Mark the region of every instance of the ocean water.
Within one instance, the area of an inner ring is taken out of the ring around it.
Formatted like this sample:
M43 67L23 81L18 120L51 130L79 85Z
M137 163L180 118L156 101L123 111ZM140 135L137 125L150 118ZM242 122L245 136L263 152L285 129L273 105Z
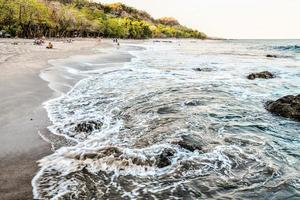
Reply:
M68 93L44 103L53 124L49 129L53 134L62 135L75 144L61 147L52 154L39 161L40 170L32 181L34 188L34 196L38 199L300 199L300 122L295 121L270 114L264 107L265 102L290 94L300 94L300 40L234 40L220 41L172 40L172 42L159 42L147 41L141 44L124 44L116 53L123 54L128 50L133 58L124 64L115 63L107 67L102 66L101 60L90 62L87 58L78 59L71 64L66 64L70 73L81 79ZM263 79L249 80L245 77L251 72L272 71L277 78L265 80ZM267 54L277 55L277 58L266 58Z

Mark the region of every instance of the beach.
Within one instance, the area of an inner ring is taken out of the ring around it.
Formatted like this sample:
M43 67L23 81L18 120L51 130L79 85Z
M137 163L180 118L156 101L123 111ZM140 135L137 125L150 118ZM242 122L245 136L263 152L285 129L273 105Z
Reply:
M73 55L85 55L94 54L93 48L111 46L108 41L100 43L95 39L84 39L75 41L71 43L66 43L63 41L50 41L54 44L54 49L46 49L47 42L43 45L33 45L33 40L17 39L0 39L0 109L1 111L0 118L0 189L1 199L32 199L32 190L31 181L38 169L36 161L51 153L51 145L43 140L39 134L48 132L47 127L50 123L42 103L55 95L53 91L48 87L48 83L39 77L40 71L49 67L48 60L66 58Z
M19 45L12 45L17 40L1 40L0 118L0 191L2 199L174 199L178 198L191 199L203 198L208 199L225 198L232 199L272 199L299 198L299 122L270 113L265 107L265 103L284 96L299 94L299 60L299 40L236 40L213 41L169 39L130 41L121 39L120 46L110 40L78 39L74 42L52 41L55 49L47 50L44 46L33 46L31 40L20 40Z
M300 28L295 25L299 15L300 1L230 1L141 1L133 0L116 2L112 0L95 1L85 0L0 0L0 200L151 200L195 200L204 199L283 200L300 200Z

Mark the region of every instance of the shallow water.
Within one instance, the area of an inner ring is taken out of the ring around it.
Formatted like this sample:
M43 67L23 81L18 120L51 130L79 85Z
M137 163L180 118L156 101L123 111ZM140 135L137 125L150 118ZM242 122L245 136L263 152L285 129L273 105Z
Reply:
M172 43L156 43L149 41L140 46L143 50L129 45L125 47L134 57L131 61L123 65L100 68L98 62L77 61L82 68L75 70L77 74L88 77L82 80L69 92L59 98L44 103L53 124L49 129L55 134L60 134L78 143L74 146L61 148L40 161L41 169L33 181L35 198L92 199L197 199L201 198L220 199L300 199L300 134L300 123L270 114L264 108L264 102L289 94L300 94L300 55L297 48L289 48L299 46L300 41L247 40L209 41L187 40L173 40ZM277 78L266 80L249 80L245 77L250 73L266 70L274 72ZM279 58L266 58L267 54L276 54ZM69 63L68 68L73 68Z

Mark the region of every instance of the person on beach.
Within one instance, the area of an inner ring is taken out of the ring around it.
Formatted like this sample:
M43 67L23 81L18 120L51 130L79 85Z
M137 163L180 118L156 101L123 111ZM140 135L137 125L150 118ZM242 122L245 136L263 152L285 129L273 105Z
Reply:
M39 39L35 39L34 42L35 45L42 45L42 41Z
M46 48L49 49L53 49L53 45L50 41L48 45Z
M118 43L118 38L113 38L113 43Z

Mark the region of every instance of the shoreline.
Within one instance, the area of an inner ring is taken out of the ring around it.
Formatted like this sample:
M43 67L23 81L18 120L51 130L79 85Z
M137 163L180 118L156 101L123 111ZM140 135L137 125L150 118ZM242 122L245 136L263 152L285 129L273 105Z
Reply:
M0 116L0 157L1 161L0 166L0 192L3 199L32 199L32 188L31 183L32 179L38 170L37 161L47 155L52 154L50 144L43 140L39 134L48 134L47 127L51 124L42 103L50 99L54 96L54 92L48 87L48 83L40 77L41 70L47 69L50 66L48 62L49 60L66 58L77 55L88 55L95 54L94 47L105 48L112 45L106 40L100 43L93 39L81 39L72 43L64 43L61 41L50 41L54 44L54 49L48 50L46 48L47 42L41 46L32 45L33 40L17 39L0 39L0 63L1 73L0 85L1 99L0 108L2 112ZM12 42L18 42L18 45L13 45Z
M85 55L79 54L75 56L74 55L61 59L53 59L49 61L49 67L42 70L40 76L45 82L48 82L49 88L56 94L43 103L43 107L47 112L50 123L48 131L40 134L42 138L51 144L53 152L45 157L51 156L56 150L62 147L74 146L77 142L73 139L54 131L51 126L56 122L52 121L51 112L49 112L48 102L54 101L63 97L70 92L81 83L81 81L91 78L100 71L106 72L116 69L116 70L122 68L126 63L130 62L133 57L130 52L130 50L144 48L135 46L135 45L140 43L124 39L122 47L115 48L114 46L105 48L105 52L102 51L98 52L98 50L104 50L96 47L94 53ZM42 165L44 158L37 161L39 168L32 180L33 194L34 198L39 198L38 190L36 184L37 179L43 172L43 167Z
M123 65L128 62L133 58L126 48L121 50L121 52L119 48L116 49L112 44L107 45L109 43L105 42L105 43L107 46L103 48L95 47L90 54L78 54L69 56L64 58L54 59L49 60L48 63L49 66L41 70L39 76L42 80L48 83L48 87L53 91L52 97L43 102L42 105L46 111L48 110L47 105L50 102L60 98L72 91L80 82L93 77L94 71L98 72L100 70L110 70L114 68L118 69ZM71 146L76 144L76 142L65 135L63 135L51 131L51 126L53 123L51 119L51 115L47 112L47 115L50 122L46 132L39 133L42 138L46 141L52 145L52 150L54 151L61 147L66 146ZM130 45L138 44L137 42L133 42L130 40L124 40L125 44ZM98 50L105 50L105 52L101 51Z

